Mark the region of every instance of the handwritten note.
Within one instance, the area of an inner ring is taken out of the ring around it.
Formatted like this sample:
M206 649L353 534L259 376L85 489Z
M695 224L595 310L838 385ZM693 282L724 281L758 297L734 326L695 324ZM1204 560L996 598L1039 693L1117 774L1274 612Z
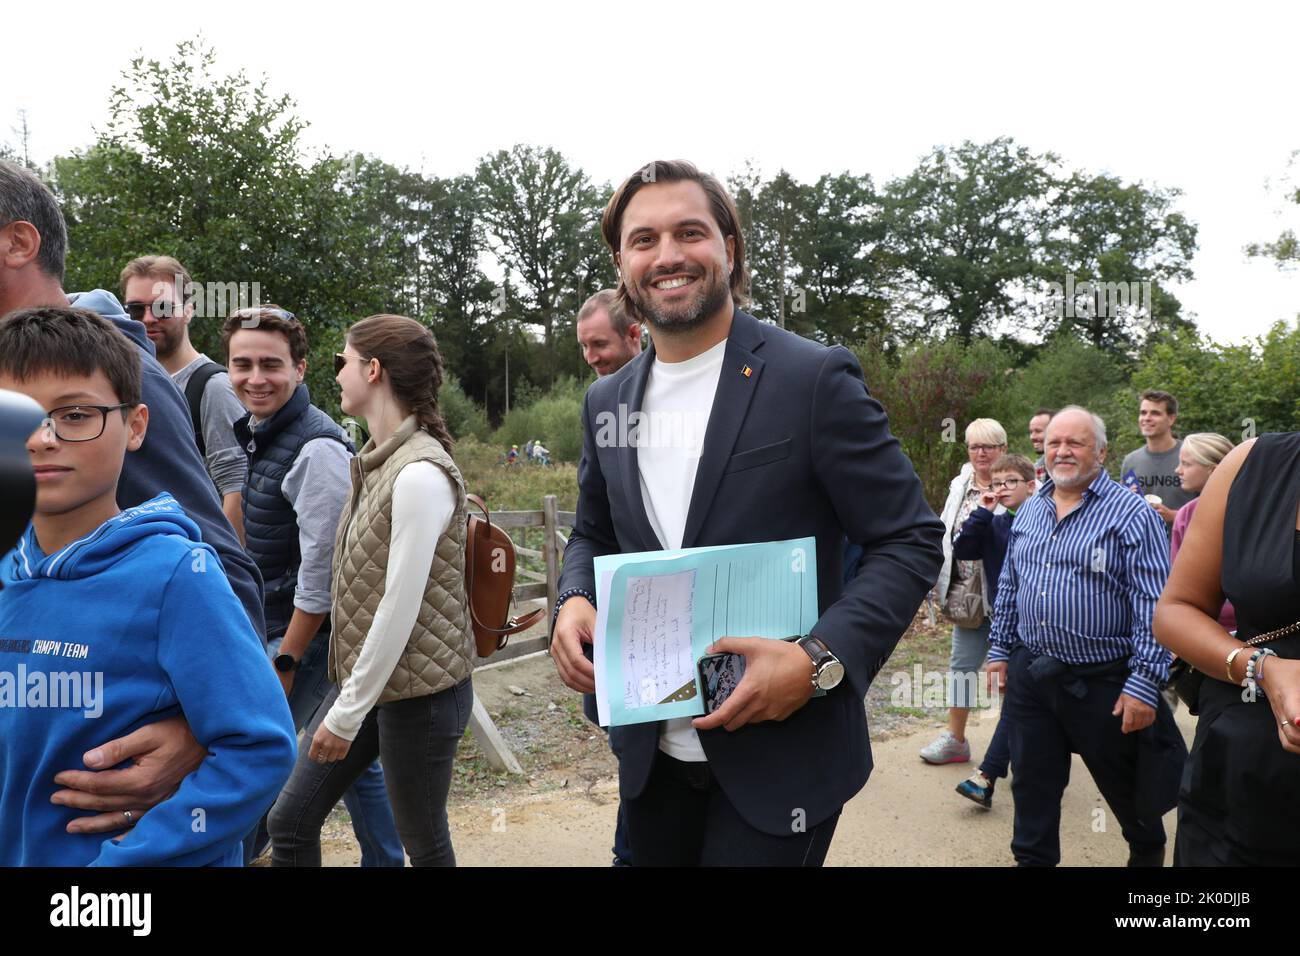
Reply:
M696 693L691 633L696 572L691 570L659 576L635 576L628 579L622 621L623 650L624 706L630 709L692 698Z

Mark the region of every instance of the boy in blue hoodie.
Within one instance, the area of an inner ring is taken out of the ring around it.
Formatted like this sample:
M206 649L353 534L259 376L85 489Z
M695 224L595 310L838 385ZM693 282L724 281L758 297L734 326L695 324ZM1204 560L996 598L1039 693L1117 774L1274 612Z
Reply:
M991 490L982 496L980 506L971 513L953 544L953 558L982 561L990 595L997 595L1000 572L1005 559L1011 527L1016 511L1036 488L1034 462L1019 454L1002 454L991 467ZM1003 713L999 719L984 759L976 773L956 787L957 792L990 810L996 780L1007 775L1010 757L1009 729ZM994 511L999 505L1006 510Z
M0 563L0 865L241 865L243 837L273 801L293 767L296 751L292 721L273 669L211 546L201 543L198 529L167 492L123 512L115 501L125 454L144 442L149 410L140 403L142 362L135 346L107 321L90 311L62 308L19 310L0 321L0 387L25 393L45 409L48 417L26 442L37 481L36 514L17 546ZM110 837L68 830L78 811L52 802L55 773L79 763L84 752L147 724L182 712L207 755L171 796L148 810L122 811L122 833Z

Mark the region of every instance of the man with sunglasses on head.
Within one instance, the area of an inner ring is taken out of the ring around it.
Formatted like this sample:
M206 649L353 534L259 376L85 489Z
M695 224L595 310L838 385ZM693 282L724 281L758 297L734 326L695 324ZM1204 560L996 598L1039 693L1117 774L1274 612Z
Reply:
M246 547L263 574L269 652L288 700L296 729L306 726L327 695L332 566L336 530L351 489L350 465L355 449L341 427L311 401L304 379L308 344L305 328L295 315L275 305L236 310L223 324L222 337L232 388L247 411L234 425L235 435L250 458L243 494ZM401 867L405 859L378 761L346 792L344 797L362 853L362 866ZM245 844L249 863L270 844L264 822ZM338 369L344 356L335 356Z
M47 306L89 309L111 321L142 352L141 400L149 409L149 429L139 449L126 456L115 497L120 508L129 510L168 490L199 529L202 541L214 547L230 585L259 637L265 634L261 577L221 511L221 504L192 437L192 429L182 397L155 356L142 324L127 318L114 294L103 290L68 294L63 291L67 245L67 227L54 195L31 171L0 159L0 316L19 309ZM69 833L120 833L125 811L136 818L166 798L204 759L207 751L198 743L182 715L147 724L125 737L107 741L84 755L85 767L69 768L54 778L64 788L53 795L54 802L89 812L68 824ZM196 633L195 640L212 637Z
M234 423L247 413L234 393L226 369L193 347L188 331L195 310L185 291L193 287L189 273L179 261L170 256L151 255L134 259L121 271L120 284L128 316L144 325L159 361L186 398L198 447L222 501L222 508L242 542L244 538L242 506L242 491L249 461L234 433Z

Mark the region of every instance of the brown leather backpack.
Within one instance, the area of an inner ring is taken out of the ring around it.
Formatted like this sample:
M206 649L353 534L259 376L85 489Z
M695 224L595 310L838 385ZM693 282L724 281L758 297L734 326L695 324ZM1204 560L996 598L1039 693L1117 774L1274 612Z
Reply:
M505 530L492 524L487 506L478 495L468 494L467 501L482 510L483 518L470 512L468 519L465 560L466 591L478 657L484 658L505 647L510 635L530 628L545 615L545 608L538 608L518 618L509 617L515 576L516 554L513 542Z

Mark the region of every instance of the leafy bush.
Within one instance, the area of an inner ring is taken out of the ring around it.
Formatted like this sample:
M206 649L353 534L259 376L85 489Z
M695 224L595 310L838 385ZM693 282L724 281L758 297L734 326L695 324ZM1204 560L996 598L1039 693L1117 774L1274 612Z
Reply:
M869 390L883 405L889 417L891 432L897 437L921 479L928 500L934 509L941 510L950 481L967 459L963 429L972 418L987 417L1011 372L1008 355L990 342L977 340L966 348L956 341L920 341L891 357L868 342L853 348L862 365Z
M521 451L529 440L538 439L550 452L551 461L577 462L581 456L582 446L581 408L586 385L566 376L558 380L552 388L530 405L515 407L506 415L496 433L494 439L503 451L511 445L518 445Z
M491 510L540 510L547 494L557 495L559 510L575 510L577 502L577 469L575 464L557 463L546 467L530 463L507 466L502 462L504 447L484 443L471 436L458 443L453 456L465 479L468 492L482 496Z
M1179 436L1201 431L1218 432L1237 442L1256 434L1300 428L1300 321L1290 325L1280 322L1252 343L1223 346L1193 332L1168 336L1150 349L1126 388L1117 397L1128 405L1135 423L1140 392L1154 388L1171 392L1179 401L1179 416L1174 430Z
M472 437L482 441L490 440L491 430L485 411L464 392L457 378L448 375L439 393L439 404L445 421L453 437L459 441Z

